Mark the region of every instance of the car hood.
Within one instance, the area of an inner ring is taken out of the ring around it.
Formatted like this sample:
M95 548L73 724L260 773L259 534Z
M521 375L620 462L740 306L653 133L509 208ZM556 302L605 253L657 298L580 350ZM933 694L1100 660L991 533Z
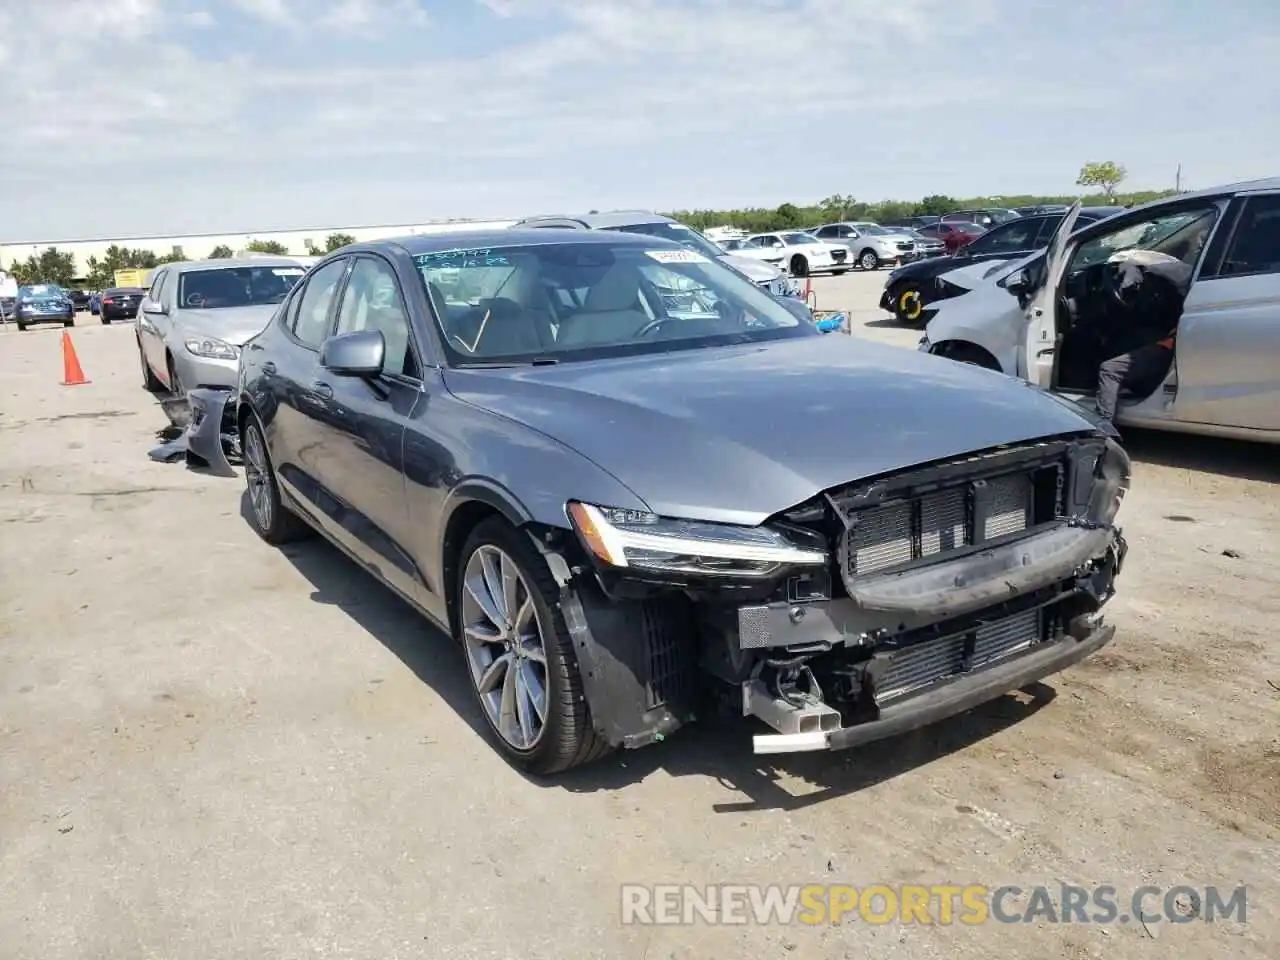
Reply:
M720 256L720 261L737 270L753 282L760 283L766 282L776 279L782 275L780 270L775 266L755 258L726 253Z
M564 363L554 366L447 370L445 382L456 397L562 442L617 478L658 514L751 525L840 484L1004 444L1092 429L1088 421L1024 382L975 367L913 351L836 336L817 336L741 347L694 349L658 356Z
M279 305L264 305L207 309L185 309L177 311L174 318L176 324L184 334L212 337L240 347L263 330L277 309Z

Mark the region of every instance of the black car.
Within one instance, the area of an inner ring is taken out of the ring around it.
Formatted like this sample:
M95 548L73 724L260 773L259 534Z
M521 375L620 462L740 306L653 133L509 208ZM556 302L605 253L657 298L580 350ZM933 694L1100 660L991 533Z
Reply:
M67 291L76 312L89 310L90 292L81 289L74 289Z
M122 319L135 320L145 292L141 288L114 288L103 291L99 309L99 314L103 324L110 324L113 320Z
M939 279L941 275L966 264L994 260L1021 259L1046 246L1063 217L1063 213L1051 213L1038 216L1023 217L1000 224L949 256L926 259L904 265L889 274L880 303L881 308L891 313L906 326L922 326L928 319L926 307L929 303L964 293L965 289L950 285ZM1085 207L1080 210L1076 224L1081 227L1120 212L1122 207Z

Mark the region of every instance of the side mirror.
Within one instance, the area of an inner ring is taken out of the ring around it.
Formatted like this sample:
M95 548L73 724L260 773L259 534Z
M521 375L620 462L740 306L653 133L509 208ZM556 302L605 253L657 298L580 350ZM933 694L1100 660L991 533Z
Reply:
M167 315L168 311L167 307L163 304L152 301L147 301L143 307L143 312L147 314L156 315Z
M1019 269L1012 274L1005 278L1002 284L1009 292L1019 297L1026 292L1030 285L1030 279L1027 273L1024 269Z
M362 330L336 336L325 341L320 350L320 362L323 367L338 376L369 378L377 376L383 372L385 357L385 340L380 330Z

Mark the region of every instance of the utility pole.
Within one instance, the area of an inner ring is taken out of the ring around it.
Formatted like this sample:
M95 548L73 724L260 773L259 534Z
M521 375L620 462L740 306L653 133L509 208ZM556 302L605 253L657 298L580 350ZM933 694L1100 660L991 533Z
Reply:
M1181 193L1182 171L1182 167L1180 163L1177 168L1175 182L1175 193Z

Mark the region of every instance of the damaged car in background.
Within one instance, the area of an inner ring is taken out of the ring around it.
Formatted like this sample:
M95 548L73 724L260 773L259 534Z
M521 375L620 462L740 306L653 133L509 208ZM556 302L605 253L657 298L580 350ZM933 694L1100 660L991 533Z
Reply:
M821 333L734 270L673 241L597 230L513 229L363 242L333 253L311 270L241 357L236 399L252 525L272 545L316 530L459 642L471 686L499 752L518 767L547 775L668 738L712 703L772 728L754 739L756 753L847 749L947 717L1062 670L1109 643L1115 629L1102 619L1127 551L1116 517L1129 482L1129 459L1110 431L1070 405L1016 380L918 353Z
M227 456L237 456L234 411L226 408L236 382L240 349L244 343L261 331L305 270L302 264L289 257L255 256L250 258L179 262L162 265L150 276L150 285L137 308L136 341L144 389L155 394L169 394L162 402L171 421L184 431L170 443L152 453L154 459L166 460L184 456L189 464L208 466L223 475L234 475Z
M1177 332L1165 366L1149 383L1129 382L1121 393L1115 421L1121 425L1280 443L1280 330L1276 306L1280 301L1280 177L1213 188L1158 200L1077 229L1078 203L1061 221L1046 252L998 267L965 295L939 303L919 350L1022 378L1087 407L1093 407L1101 364Z

